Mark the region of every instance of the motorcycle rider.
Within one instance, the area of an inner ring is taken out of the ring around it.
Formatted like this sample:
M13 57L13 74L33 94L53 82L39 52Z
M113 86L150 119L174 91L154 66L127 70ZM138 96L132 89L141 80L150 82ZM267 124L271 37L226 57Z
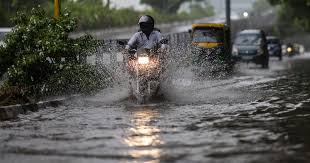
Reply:
M155 94L151 92L151 85L149 81L152 81L152 87L156 88L156 94L159 89L159 78L164 66L164 59L163 54L166 50L166 46L163 44L167 44L168 41L166 39L162 39L161 33L159 29L154 28L155 22L153 18L149 15L145 15L140 17L138 24L140 28L140 30L134 34L128 42L125 49L124 60L125 67L130 75L129 85L131 86L131 94L135 95L138 101L147 97L147 94ZM155 67L150 68L150 71L144 71L149 73L145 79L143 74L141 79L140 74L139 66L136 66L138 62L139 54L141 54L141 51L148 53L148 57L152 59L152 63L157 62Z
M155 28L155 23L154 18L149 15L144 15L140 17L138 24L140 26L140 30L132 36L130 40L128 42L126 48L127 52L131 52L129 51L133 49L138 49L145 46L146 44L150 44L151 43L153 45L159 44L162 38L162 36L160 30ZM160 48L164 48L164 46L162 44Z
M133 67L129 66L134 64L128 64L133 61L132 60L135 50L139 49L148 45L153 45L152 49L153 48L155 48L157 54L161 53L161 54L165 53L168 47L165 44L167 43L161 43L162 39L162 36L160 30L154 27L155 23L154 18L149 15L144 15L140 17L138 24L140 27L139 31L134 34L128 42L125 49L124 64L125 62L126 66L130 73L131 72L133 71ZM165 56L161 55L162 60Z

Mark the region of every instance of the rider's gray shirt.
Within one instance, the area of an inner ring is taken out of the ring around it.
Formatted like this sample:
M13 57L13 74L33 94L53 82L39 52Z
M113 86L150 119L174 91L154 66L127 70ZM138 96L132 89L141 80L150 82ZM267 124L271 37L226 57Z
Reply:
M135 33L128 42L126 49L138 49L145 46L146 45L150 43L153 45L159 43L162 38L161 33L158 31L153 31L150 35L148 40L147 36L144 33L140 31L140 32Z

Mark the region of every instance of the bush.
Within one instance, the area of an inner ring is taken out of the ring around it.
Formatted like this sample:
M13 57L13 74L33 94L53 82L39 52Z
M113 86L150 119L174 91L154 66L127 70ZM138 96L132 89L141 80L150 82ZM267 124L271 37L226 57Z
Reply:
M69 38L69 34L77 28L77 19L71 16L70 12L64 12L61 16L59 20L55 20L47 15L42 8L38 7L29 13L18 13L13 20L16 25L11 33L9 33L4 41L6 45L0 48L0 68L1 74L7 73L8 79L5 84L0 93L0 100L13 101L17 103L25 103L43 95L52 95L72 93L89 93L102 88L106 86L110 78L107 72L104 68L100 69L94 66L84 64L84 58L93 51L98 44L91 36L86 36L76 39ZM5 97L13 97L8 99Z
M37 94L34 92L36 91L33 87L17 86L12 87L6 83L0 89L0 106L4 106L18 104L24 104L28 103L35 102L37 98Z
M86 93L88 94L104 88L110 83L111 83L112 79L108 72L105 68L101 68L89 65L77 64L68 64L66 65L59 65L59 69L61 69L60 73L53 75L45 84L42 88L43 94L52 95L74 94L75 93Z
M157 23L163 23L179 21L187 20L192 19L199 18L207 16L213 16L213 7L204 8L200 6L194 6L194 12L192 13L168 14L158 10L151 10L140 12L141 11L136 11L132 8L124 8L120 9L112 8L107 7L102 4L102 1L75 1L77 2L69 1L62 1L62 9L67 9L71 11L73 16L77 17L79 21L78 30L101 29L116 27L132 26L137 24L137 19L142 15L147 14L151 15L155 18ZM50 2L47 6L48 10L52 15L53 7L53 3Z
M8 69L8 76L10 85L34 85L39 84L45 81L53 74L58 73L57 68L55 65L63 62L70 63L79 63L78 58L81 58L87 54L85 51L89 50L97 44L89 35L75 40L70 38L68 34L78 27L76 19L71 17L70 13L66 12L62 15L59 21L56 21L48 16L42 8L32 9L31 14L23 13L18 13L17 15L13 20L16 25L11 33L6 36L5 43L7 46L0 48L0 54L1 70L2 74ZM66 61L62 61L63 58Z

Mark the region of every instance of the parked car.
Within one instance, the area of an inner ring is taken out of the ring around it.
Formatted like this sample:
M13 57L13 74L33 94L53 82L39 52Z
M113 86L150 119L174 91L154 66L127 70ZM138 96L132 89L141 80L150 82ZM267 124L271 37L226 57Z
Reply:
M282 47L280 39L276 38L278 37L273 36L269 36L267 37L267 41L268 47L269 57L278 57L281 62L282 59Z
M268 68L269 64L269 55L267 47L267 41L266 36L264 31L256 29L252 30L245 30L237 34L233 45L233 49L232 54L233 54L233 58L238 61L251 62L262 65L263 68Z
M11 30L11 28L0 28L0 46L4 46L5 45L3 40L4 40L5 37L7 33L9 33Z

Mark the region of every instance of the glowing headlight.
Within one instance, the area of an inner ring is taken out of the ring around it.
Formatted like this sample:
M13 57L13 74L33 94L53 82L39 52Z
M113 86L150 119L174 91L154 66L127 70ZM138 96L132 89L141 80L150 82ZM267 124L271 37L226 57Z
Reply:
M288 47L287 50L287 52L292 52L293 49L290 47Z
M138 64L149 64L149 57L138 57Z

